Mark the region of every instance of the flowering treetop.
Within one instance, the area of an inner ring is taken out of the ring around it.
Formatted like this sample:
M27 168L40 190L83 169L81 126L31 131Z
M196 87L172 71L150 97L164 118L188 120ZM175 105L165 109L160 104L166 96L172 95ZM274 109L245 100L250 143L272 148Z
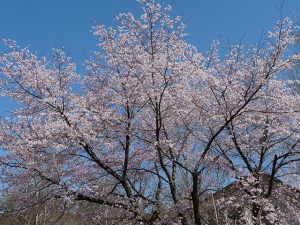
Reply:
M11 97L21 106L11 113L11 118L1 118L0 143L5 152L1 157L5 181L10 189L16 192L15 196L22 200L24 207L54 198L66 201L83 201L98 204L102 209L94 212L102 217L121 218L150 224L183 223L202 224L205 217L201 214L202 196L234 179L238 179L250 174L257 180L262 172L270 175L269 185L253 195L258 200L253 202L253 207L258 210L264 210L259 201L265 202L272 194L274 176L290 174L298 179L299 169L299 122L300 96L295 94L289 86L289 81L278 79L279 74L292 67L298 55L282 56L288 45L293 43L291 23L289 19L281 19L269 34L264 47L246 49L241 45L231 46L225 58L218 56L217 43L213 43L209 54L201 53L193 46L186 42L184 27L179 16L174 19L170 16L171 6L163 7L151 0L139 0L144 13L138 18L131 13L121 13L116 17L119 25L114 28L101 25L94 27L94 34L98 39L99 50L93 60L86 61L87 75L81 75L76 72L76 66L64 52L54 48L52 58L39 58L27 48L21 49L12 42L8 43L9 51L0 56L1 70L1 95ZM26 192L22 189L24 181L31 187ZM252 183L242 178L245 186ZM255 209L252 216L258 218ZM281 218L275 218L282 225ZM37 199L36 192L41 193Z

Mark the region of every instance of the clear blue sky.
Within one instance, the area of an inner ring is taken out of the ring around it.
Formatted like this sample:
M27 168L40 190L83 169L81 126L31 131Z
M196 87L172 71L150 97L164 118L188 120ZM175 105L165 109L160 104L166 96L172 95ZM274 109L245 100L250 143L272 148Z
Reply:
M0 38L8 38L14 40L23 47L30 45L31 49L40 53L39 55L46 54L55 46L59 48L63 47L68 54L73 57L75 62L82 64L83 59L91 55L91 51L95 50L96 43L90 31L92 26L98 23L109 25L113 23L114 15L118 12L130 11L131 12L138 13L138 3L134 0L1 0L0 13ZM224 47L228 46L228 42L233 43L238 42L243 35L245 43L254 43L258 41L262 32L270 29L279 16L278 10L275 8L280 6L281 0L164 0L173 5L173 15L181 15L187 24L187 31L189 34L189 40L201 50L207 49L213 39L219 39ZM300 0L286 0L284 6L284 14L291 17L300 16ZM5 104L0 99L0 107Z
M83 58L89 56L90 52L95 49L95 40L91 34L91 26L97 23L112 24L114 16L117 12L132 11L137 13L138 7L136 0L1 0L0 15L0 38L9 38L17 41L20 46L31 46L32 50L40 52L43 54L48 52L53 46L60 47L64 46L65 50L78 62L82 62ZM228 39L232 43L237 42L243 35L246 42L253 43L259 39L261 33L271 28L274 21L278 18L279 14L275 7L280 5L281 0L165 0L173 5L174 15L181 15L186 22L190 40L193 44L202 49L206 49L213 39L219 38L223 46L228 45ZM284 6L284 11L285 15L293 16L298 13L300 18L300 0L286 0Z

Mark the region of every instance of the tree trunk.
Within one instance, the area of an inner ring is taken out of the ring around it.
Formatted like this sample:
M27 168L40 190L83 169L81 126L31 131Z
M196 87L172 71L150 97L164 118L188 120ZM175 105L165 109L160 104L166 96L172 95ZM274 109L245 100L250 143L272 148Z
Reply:
M199 194L199 174L196 172L192 174L193 182L192 190L191 195L192 199L193 209L194 219L195 225L201 225L200 209Z

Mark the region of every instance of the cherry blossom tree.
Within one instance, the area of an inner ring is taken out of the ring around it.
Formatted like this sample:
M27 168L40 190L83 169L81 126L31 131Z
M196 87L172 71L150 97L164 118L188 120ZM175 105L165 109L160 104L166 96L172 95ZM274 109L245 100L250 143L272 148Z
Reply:
M300 77L299 72L300 74L300 61L298 60L295 64L291 71L290 71L289 75L289 79L296 81L293 85L295 92L299 92L300 90L300 85L299 81ZM299 20L296 27L296 28L293 35L294 35L295 41L294 46L296 49L296 51L300 52L300 29L299 24L300 26Z
M299 95L295 95L289 87L289 81L277 79L278 75L292 67L297 55L284 56L287 46L293 42L291 22L287 19L280 20L269 34L264 47L245 49L242 45L232 46L225 57L219 56L217 42L213 42L210 53L201 53L186 41L184 27L180 17L171 18L171 6L163 7L152 0L139 0L142 10L141 16L137 17L130 13L121 13L116 17L119 24L114 28L101 25L94 27L94 34L98 39L99 50L93 59L86 62L87 74L82 76L76 72L76 66L62 50L54 49L51 57L39 57L27 48L21 49L13 42L7 41L8 52L1 55L1 95L11 97L18 106L9 116L1 119L0 143L5 152L1 157L2 173L9 191L20 199L21 207L26 207L53 199L59 200L65 204L80 202L98 206L81 214L90 218L89 224L109 223L172 224L205 224L205 196L234 180L240 180L244 186L251 185L252 215L256 224L260 224L258 218L264 208L264 203L272 196L274 177L283 176L287 180L292 177L299 179ZM254 180L267 173L270 178L266 187L256 187L255 183L243 178L250 175ZM30 184L33 180L37 183L32 190L23 191L23 183ZM267 215L273 217L275 209ZM37 199L35 193L42 193Z

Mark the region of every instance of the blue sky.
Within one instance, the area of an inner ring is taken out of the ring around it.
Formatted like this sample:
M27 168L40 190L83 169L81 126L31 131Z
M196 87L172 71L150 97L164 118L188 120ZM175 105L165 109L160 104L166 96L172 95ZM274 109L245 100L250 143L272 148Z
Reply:
M114 16L118 12L129 12L139 13L138 3L134 0L1 0L0 15L0 38L7 38L15 40L22 47L29 46L33 51L37 51L41 55L47 54L53 47L62 48L72 57L77 64L82 65L84 59L90 56L92 51L96 49L96 42L90 31L92 26L96 24L103 24L110 25L114 23ZM242 38L247 43L252 44L258 41L262 32L270 30L273 24L280 15L277 8L280 7L281 0L166 0L164 1L173 5L173 14L182 16L187 25L187 33L189 33L189 41L196 46L202 51L207 49L213 39L219 39L223 47L237 42ZM284 14L293 18L297 16L300 18L300 0L286 0L284 4ZM9 106L2 100L0 100L0 106Z
M84 57L88 57L91 51L95 49L96 42L90 31L92 26L98 23L107 24L112 24L114 16L117 12L122 12L126 11L137 12L138 6L135 0L1 0L0 15L0 38L9 38L17 41L20 46L31 46L32 50L45 54L53 47L62 47L73 57L76 62L82 62ZM257 42L262 32L269 30L279 14L276 8L280 6L280 0L165 0L173 5L174 15L181 15L187 24L187 31L189 34L189 41L201 49L207 49L213 39L221 39L221 46L227 46L229 42L232 43L238 42L242 36L247 43L253 43ZM293 17L298 13L300 18L300 0L286 0L284 6L284 14Z

